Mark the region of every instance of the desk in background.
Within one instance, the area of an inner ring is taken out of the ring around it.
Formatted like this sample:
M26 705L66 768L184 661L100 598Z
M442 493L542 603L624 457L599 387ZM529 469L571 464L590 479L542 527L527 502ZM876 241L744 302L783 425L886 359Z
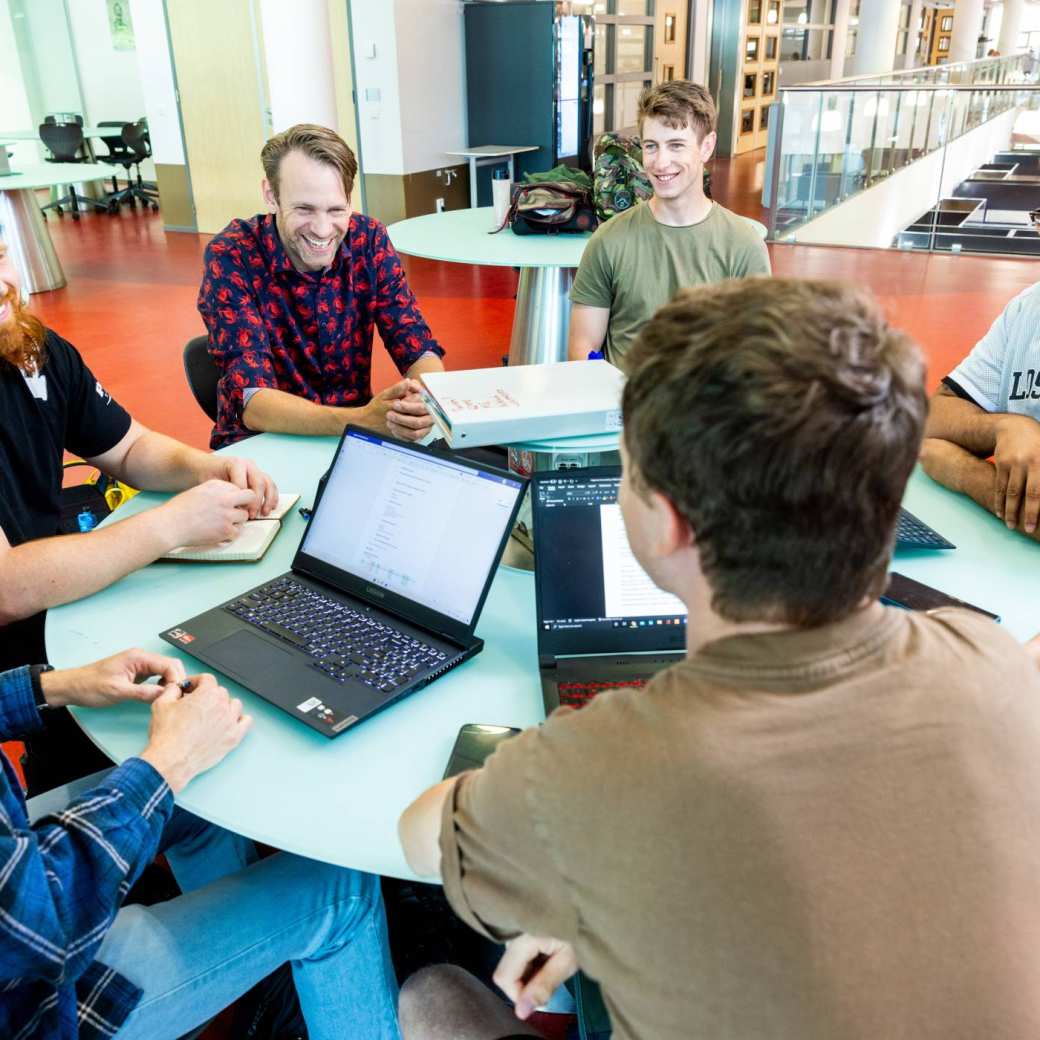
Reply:
M224 680L256 719L251 734L223 763L188 786L177 801L203 818L260 841L322 861L398 877L411 877L398 845L397 817L418 793L440 779L460 725L475 722L527 727L543 720L543 705L537 663L533 575L500 567L476 633L487 642L483 652L424 689L337 738L329 741L228 680ZM303 532L303 521L293 510L267 556L259 564L153 564L89 598L48 612L47 641L51 659L58 668L81 664L133 645L182 657L189 672L201 671L200 663L160 641L157 632L287 570ZM1022 642L1040 628L1035 591L1040 545L1007 531L992 515L916 473L907 492L906 507L959 545L955 552L897 552L894 569L1003 614L1005 628ZM286 491L301 491L305 505L312 502L317 481L331 460L337 440L265 434L234 445L234 453L255 458ZM118 761L138 753L146 742L149 708L131 704L104 710L76 709L76 717L97 745ZM142 493L121 509L117 518L157 503L162 496Z
M52 243L48 228L35 195L35 190L66 184L104 180L114 175L119 168L100 163L42 163L15 169L8 175L0 176L0 223L3 227L5 240L26 292L35 293L61 288L67 283Z
M387 230L393 245L399 253L448 262L520 268L509 357L512 364L566 361L570 311L569 290L590 234L569 234L517 236L508 228L494 234L493 207L450 211L412 218L390 225Z

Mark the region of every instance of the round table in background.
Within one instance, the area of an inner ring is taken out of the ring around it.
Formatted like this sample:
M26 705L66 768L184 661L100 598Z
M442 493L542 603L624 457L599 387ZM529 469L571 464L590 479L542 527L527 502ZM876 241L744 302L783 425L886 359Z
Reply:
M508 227L496 233L491 233L495 225L491 206L449 211L412 218L390 225L388 231L392 244L399 253L448 262L520 268L509 357L511 365L566 361L570 310L569 291L590 233L517 236Z
M67 283L52 242L47 225L35 195L35 190L61 185L82 183L107 179L120 168L98 163L42 163L24 166L8 175L0 176L0 222L8 249L22 280L23 289L31 294L61 288Z

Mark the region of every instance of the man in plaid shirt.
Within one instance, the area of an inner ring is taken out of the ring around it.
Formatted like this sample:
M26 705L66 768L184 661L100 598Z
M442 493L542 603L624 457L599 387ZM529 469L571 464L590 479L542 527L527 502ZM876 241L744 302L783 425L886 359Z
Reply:
M16 775L2 753L0 781L0 1035L10 1040L34 1037L64 1038L180 1036L209 1019L285 961L290 960L310 1038L341 1036L397 1040L396 989L388 952L378 878L281 853L257 863L250 844L174 808L173 798L193 777L217 764L246 735L252 720L210 675L186 680L180 661L134 649L85 667L60 671L31 666L0 673L0 741L17 738L41 725L41 713L58 706L100 707L130 699L152 702L148 745L58 812L31 823ZM120 906L133 882L159 851L165 851L185 895L151 907ZM158 685L138 682L158 675Z

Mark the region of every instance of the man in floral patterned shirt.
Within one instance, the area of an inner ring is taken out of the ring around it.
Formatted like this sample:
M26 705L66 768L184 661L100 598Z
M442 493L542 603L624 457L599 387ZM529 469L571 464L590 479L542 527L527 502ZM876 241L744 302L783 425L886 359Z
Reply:
M348 422L416 441L430 431L433 422L420 398L416 377L425 371L443 371L442 351L422 317L383 224L351 210L350 197L358 166L352 151L333 130L301 123L268 140L261 153L265 176L261 190L272 212L233 221L207 246L198 306L210 336L209 351L222 372L218 390L218 417L210 441L216 449L259 431L338 435ZM374 326L404 379L373 397L370 380Z

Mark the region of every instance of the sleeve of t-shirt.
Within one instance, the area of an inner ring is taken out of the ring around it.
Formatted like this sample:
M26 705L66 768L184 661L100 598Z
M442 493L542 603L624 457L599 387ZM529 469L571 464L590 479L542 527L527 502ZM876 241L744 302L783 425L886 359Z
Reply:
M461 775L445 804L441 829L442 876L445 894L456 913L475 930L498 942L524 932L573 942L578 920L564 880L554 858L556 823L550 817L553 800L540 796L544 784L551 781L560 764L547 756L542 729L534 728L501 745L480 770Z
M570 291L570 301L575 304L609 309L613 304L613 277L603 236L595 232L586 245Z
M744 245L735 256L733 269L730 273L730 277L738 278L772 274L768 250L765 242L756 235Z
M130 429L132 418L103 386L86 365L77 350L65 340L52 335L48 343L48 368L63 381L68 406L65 447L69 452L84 458L92 458L105 453L117 445Z
M968 400L988 412L996 412L1000 407L998 399L1004 368L1007 360L1010 336L1024 304L1023 294L1019 294L1005 308L993 323L986 334L944 380L959 396ZM1026 291L1032 294L1035 287Z

